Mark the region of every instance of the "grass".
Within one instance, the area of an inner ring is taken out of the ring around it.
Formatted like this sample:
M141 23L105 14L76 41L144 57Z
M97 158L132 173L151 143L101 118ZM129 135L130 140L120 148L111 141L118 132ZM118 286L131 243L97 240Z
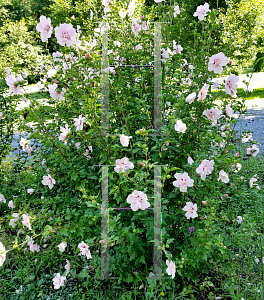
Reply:
M223 261L207 274L201 274L199 281L195 282L185 282L185 295L180 295L179 290L162 290L162 286L159 285L151 291L147 282L143 282L144 287L139 290L139 284L121 282L120 284L115 280L97 280L93 278L95 271L91 269L86 272L75 271L68 276L68 280L64 287L57 291L53 289L52 282L54 268L49 256L58 261L59 269L63 269L65 262L55 254L53 249L36 253L18 251L8 253L8 259L0 270L0 299L18 300L23 299L72 299L76 300L83 299L192 299L213 300L217 296L227 300L244 298L248 300L263 299L263 270L262 258L264 254L263 243L264 201L263 193L264 185L264 159L260 157L249 157L248 160L242 161L242 169L239 171L235 189L230 193L227 189L228 197L223 199L223 205L227 205L228 209L222 212L222 217L218 219L224 239L224 244L228 250L223 256ZM9 188L14 190L14 196L20 196L18 181L20 183L20 187L29 182L34 174L27 168L28 162L26 164L23 171L14 173L14 162L11 158L2 164L3 176L2 181L6 182L12 178L16 178L16 183ZM0 233L0 239L8 248L12 246L11 241L15 239L17 233L16 230L6 230L2 218ZM256 174L259 176L258 183L262 190L250 189L246 180L240 180L241 175L247 178ZM245 219L239 224L231 222L239 215ZM166 286L166 279L161 283ZM22 287L22 291L18 290Z
M247 92L247 95L246 93L242 88L238 88L237 91L237 100L241 100L244 99L245 96L247 96L246 100L252 100L259 99L263 99L264 102L264 88L258 88L253 90L253 92ZM221 97L225 97L226 95L225 91L223 90L219 91L215 91L215 90L211 92L214 97L214 93L215 94L219 95L219 99Z

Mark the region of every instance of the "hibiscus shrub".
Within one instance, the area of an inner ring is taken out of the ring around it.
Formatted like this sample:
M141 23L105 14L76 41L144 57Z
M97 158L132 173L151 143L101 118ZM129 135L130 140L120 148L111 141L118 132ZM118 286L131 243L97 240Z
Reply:
M153 269L153 254L154 219L152 210L154 206L154 165L161 165L162 229L162 247L167 261L162 261L163 277L168 275L178 283L185 279L197 279L200 273L208 270L221 260L225 249L219 223L227 220L222 196L228 187L230 191L240 168L241 154L237 155L237 146L231 142L237 133L232 129L237 120L232 117L233 111L242 111L245 107L244 102L235 101L238 77L232 74L223 85L212 81L212 75L221 74L229 59L221 52L208 57L211 40L210 34L216 14L207 4L198 7L194 16L209 27L202 31L202 36L194 35L198 45L203 45L189 52L168 37L169 25L161 25L162 49L162 118L161 135L153 135L153 93L154 73L153 69L154 29L147 16L136 19L130 9L128 17L120 13L121 18L115 15L118 24L109 23L109 68L101 70L101 36L98 32L107 28L102 24L88 39L69 24L62 24L55 28L55 35L62 49L53 56L57 66L57 72L53 77L54 83L44 83L51 96L49 103L54 107L54 122L45 122L41 114L37 113L38 104L35 100L30 106L30 113L35 116L35 125L23 124L20 128L31 130L31 137L39 140L43 147L38 151L33 151L34 182L28 187L27 198L14 201L13 219L8 214L9 226L21 227L21 221L27 228L18 238L18 242L29 246L31 251L48 251L57 247L68 259L65 276L59 275L64 271L54 265L54 289L60 288L68 276L75 276L80 264L77 254L82 255L81 265L88 259L97 277L101 277L101 253L94 251L101 245L101 251L108 245L110 249L110 276L117 277L127 282L144 280ZM102 212L101 184L103 180L103 165L108 165L109 241L101 236ZM105 120L102 116L104 105L101 92L105 95L105 86L100 90L101 72L108 72L109 94L109 132L106 136L101 130ZM43 16L37 28L44 42L51 36L51 20ZM171 21L172 16L180 18L179 7L172 8L166 4L164 21ZM211 94L212 85L214 89L225 88L226 96L221 99L217 93ZM7 199L13 197L5 187L2 193L4 205ZM248 155L256 155L259 150L255 146L248 148ZM30 150L28 141L20 140L23 151ZM125 63L134 64L138 67L118 66ZM244 141L253 144L245 135ZM215 100L223 100L218 106Z

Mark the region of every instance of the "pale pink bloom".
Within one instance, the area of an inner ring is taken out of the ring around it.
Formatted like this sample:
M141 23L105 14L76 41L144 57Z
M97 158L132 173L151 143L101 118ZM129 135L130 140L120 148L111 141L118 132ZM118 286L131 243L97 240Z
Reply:
M5 118L4 116L3 118L3 113L1 111L0 114L0 120Z
M239 152L238 152L233 156L239 157Z
M74 122L75 121L76 131L81 130L83 129L83 125L86 120L86 118L84 117L81 116L83 115L79 115L79 118L73 118Z
M4 195L0 194L0 202L6 203L6 199L5 199Z
M142 49L142 46L139 44L135 46L135 51L139 51L137 50Z
M173 49L176 51L173 51L173 54L177 54L181 53L181 52L183 49L181 45L177 45L175 40L173 40Z
M19 81L23 81L24 80L21 75L18 75L16 78L14 74L10 74L5 78L6 82L9 87L9 91L14 93L15 94L22 94L23 90L22 88L18 83Z
M174 181L173 180L173 185L180 188L180 192L187 192L187 187L192 187L194 182L194 180L189 177L188 173L184 172L183 174L179 173L177 173L173 176L178 180Z
M233 114L233 110L230 106L230 104L229 104L227 105L226 106L225 111L227 115L227 116L231 118L232 114Z
M100 240L99 243L102 244L104 243L104 240Z
M209 10L209 5L210 4L206 3L203 5L198 6L196 11L193 15L193 16L197 16L200 21L204 20L204 17L207 16L207 12L211 12L210 8Z
M110 4L110 0L102 0L102 5L105 6L109 6Z
M110 1L108 0L102 0L102 4L105 6L104 9L104 10L105 15L108 11L109 13L110 7Z
M252 187L256 184L253 183L257 181L257 178L254 178L258 175L255 175L251 178L250 178L249 182L250 188L254 188Z
M175 276L176 268L175 266L175 263L171 261L169 263L169 260L166 260L166 263L168 267L166 270L166 271L168 275L172 275L172 280Z
M222 149L225 145L225 142L221 141L220 142L219 144Z
M148 30L148 26L146 22L144 21L143 20L141 27L142 30Z
M180 14L179 4L178 6L177 4L174 8L174 17L175 17L179 14Z
M134 17L132 20L132 30L136 37L138 36L139 31L141 31L141 25L138 24L136 19Z
M121 45L122 44L118 41L114 41L113 44L114 42L115 47L120 47Z
M208 90L210 86L209 84L204 84L204 85L201 89L198 95L198 97L197 101L200 101L205 99L207 95L208 91Z
M218 181L220 180L225 183L228 183L229 182L229 178L227 173L222 170L219 172L219 176Z
M121 64L126 60L124 59L126 58L122 57L120 63Z
M216 89L220 86L221 82L217 80L213 81L214 84L212 85L212 89Z
M242 166L240 163L238 163L235 165L233 166L237 169L233 171L236 173L241 170Z
M189 155L187 160L188 164L192 165L194 162L193 160Z
M55 61L62 61L62 59L60 58L63 54L61 52L57 51L52 53L53 59Z
M15 208L15 206L12 200L11 199L8 203L8 207L13 208Z
M238 216L237 219L238 224L241 224L243 220L244 219L240 216Z
M9 226L12 226L14 228L16 224L15 223L19 218L19 214L17 213L13 213L12 216L14 218L10 219Z
M29 195L32 195L34 191L35 190L31 188L26 190L28 191L27 192L31 194Z
M23 150L24 151L28 149L29 147L30 141L23 138L22 137L19 144L22 146Z
M53 99L55 99L59 98L59 100L63 100L65 99L64 94L66 91L65 87L64 89L63 87L61 92L59 92L56 90L58 86L55 82L54 84L48 86L50 95Z
M206 110L202 113L210 120L212 121L212 126L216 125L217 123L217 121L220 117L222 113L222 110L216 109L217 108L212 108L208 110Z
M60 129L61 133L59 137L59 140L64 141L65 145L67 142L66 138L67 139L68 138L70 131L69 127L68 129L68 124L66 124L64 129L61 125Z
M163 53L161 54L163 59L169 58L169 51L168 50L166 51L163 47L162 49Z
M84 154L85 157L86 155L87 159L91 159L91 156L89 154L90 152L88 148Z
M22 215L23 219L22 223L30 230L32 230L30 223L29 218L26 214L24 214Z
M121 134L120 137L120 144L121 142L122 146L127 147L129 143L129 139L133 137L131 136L126 136L123 134Z
M127 203L131 204L131 209L134 211L138 211L136 210L140 209L144 210L150 206L150 204L148 201L147 195L140 191L134 190L127 198Z
M55 37L57 38L57 42L62 46L66 46L65 45L69 47L76 43L76 39L77 35L76 30L73 28L72 24L68 24L64 23L65 24L60 24L60 26L55 28Z
M238 86L237 83L239 81L239 77L233 74L231 74L227 79L225 83L225 92L233 97L237 96L234 94L236 94L237 86Z
M180 120L178 120L175 125L175 130L178 132L185 133L185 132L187 128L186 124L184 123Z
M119 11L119 15L122 19L125 18L125 17L127 13L128 12L123 9L120 9Z
M76 148L78 148L79 150L81 142L76 142L78 143L75 143Z
M223 65L224 67L227 63L227 57L221 52L217 54L211 56L209 61L208 68L209 71L213 71L218 74L222 72L223 70Z
M202 180L205 180L207 175L210 175L212 172L214 168L213 166L215 162L213 161L215 160L210 160L210 161L205 159L205 160L202 161L202 162L196 170L197 174L200 174Z
M36 252L34 251L39 252L40 250L40 246L38 244L34 244L34 243L33 239L27 236L29 240L27 244L29 246L29 250L32 252Z
M37 31L41 32L41 36L42 42L46 42L51 36L53 28L51 25L51 19L46 17L42 15L40 17L40 22L37 24L36 29Z
M92 259L92 258L88 245L86 244L82 241L78 246L79 250L80 248L81 254L82 255L86 255L87 259Z
M43 180L40 182L44 185L48 185L49 189L52 189L53 188L53 184L57 183L56 182L51 176L49 173L48 176L43 176Z
M248 148L247 149L247 154L250 154L254 157L258 154L260 150L259 149L256 144L253 144L253 146Z
M252 138L252 134L247 135L243 136L242 140L242 144L243 143L249 142L247 141L250 140ZM249 152L249 154L250 154L250 153Z
M196 93L194 92L192 93L187 96L185 101L189 103L189 104L193 103L196 96Z
M202 204L205 205L207 204L207 201L202 201Z
M60 252L64 252L67 246L67 243L66 242L62 242L56 247L58 247Z
M175 45L174 49L173 54L180 54L181 53L183 49L181 45L179 44L180 45Z
M192 202L187 202L185 206L182 210L186 211L185 217L186 215L187 219L192 218L198 217L197 210L197 204L193 204Z
M28 157L30 157L33 149L30 145L30 147L27 151L28 153Z
M128 169L132 169L134 168L134 164L132 162L131 163L127 157L125 157L121 159L117 159L116 162L116 167L114 169L115 172L120 173L118 172L123 172L123 173Z
M57 70L55 69L49 69L47 73L48 78L50 78L54 77L57 72Z
M61 276L60 273L57 273L55 277L54 277L52 281L53 281L54 289L58 289L62 286L64 286L64 282L66 279L66 277L65 276Z
M6 250L3 244L0 242L0 267L3 266L4 261L5 263L6 257Z
M128 16L131 17L134 13L136 6L135 1L134 0L130 2L127 10Z
M10 68L8 67L7 66L5 70L6 76L10 75Z
M64 268L66 269L65 277L66 276L69 274L70 270L70 266L71 266L69 261L66 259L67 264L66 264Z

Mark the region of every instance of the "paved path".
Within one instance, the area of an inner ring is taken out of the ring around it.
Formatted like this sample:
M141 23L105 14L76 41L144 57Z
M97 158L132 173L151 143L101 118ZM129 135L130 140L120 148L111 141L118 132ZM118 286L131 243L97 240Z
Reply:
M247 100L245 103L248 108L248 110L244 116L245 118L241 118L236 125L234 129L238 131L238 134L242 133L243 130L249 130L253 132L253 139L261 144L260 146L259 144L260 152L258 156L264 155L264 99L257 99L253 100ZM258 73L254 73L250 83L250 87L257 88L264 88L264 72L260 72ZM26 133L18 134L14 134L14 139L12 143L12 148L17 148L19 144L21 137L28 138L30 134ZM38 90L37 86L34 85L26 88L29 93L37 92ZM30 102L26 102L22 100L17 108L17 109L21 109L28 106ZM242 81L245 77L245 75L241 75L239 80L238 87L244 87ZM22 153L15 150L9 157L15 157L15 153L20 154ZM234 113L233 117L237 118L239 113ZM31 139L31 145L33 145L33 139ZM38 143L35 144L39 145Z

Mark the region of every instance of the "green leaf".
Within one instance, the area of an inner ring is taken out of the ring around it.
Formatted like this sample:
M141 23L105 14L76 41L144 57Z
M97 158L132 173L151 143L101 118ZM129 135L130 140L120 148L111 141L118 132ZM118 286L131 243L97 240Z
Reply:
M75 173L73 173L70 175L73 180L76 181L77 177L77 174Z

